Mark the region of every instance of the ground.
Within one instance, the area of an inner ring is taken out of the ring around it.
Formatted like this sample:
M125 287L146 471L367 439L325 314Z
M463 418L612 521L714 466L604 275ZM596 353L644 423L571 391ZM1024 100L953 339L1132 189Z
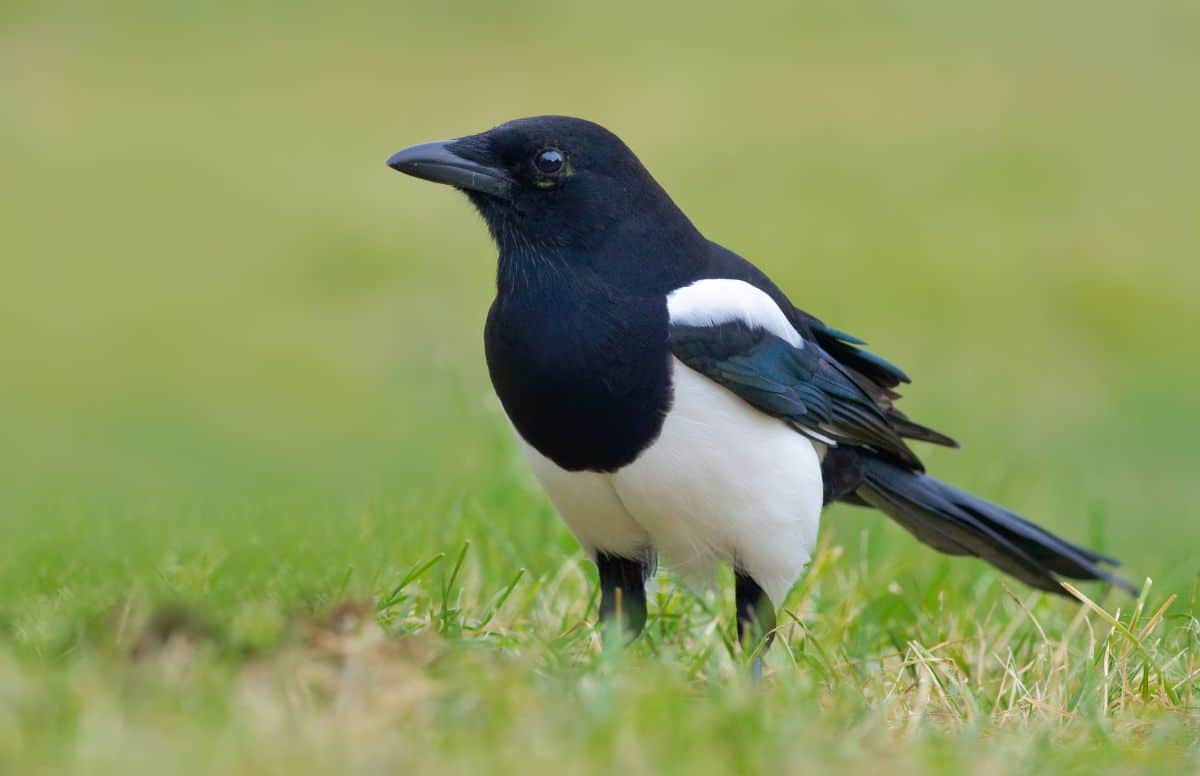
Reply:
M357 771L752 772L805 770L1010 773L1196 770L1200 481L1194 442L1200 183L1197 9L1181 3L763 5L752 12L704 3L582 5L370 3L353 7L120 2L99 6L53 1L0 7L0 169L0 423L0 772L286 772ZM1088 585L1091 606L1034 593L970 560L938 557L879 515L840 506L828 512L814 567L786 601L762 686L751 685L733 635L730 579L702 598L661 577L645 637L626 649L603 649L594 630L595 574L526 472L486 381L480 333L493 282L493 249L462 196L391 173L383 162L396 149L542 111L588 116L621 133L705 233L759 262L804 308L861 337L912 375L905 408L963 441L964 451L923 450L933 472L1124 560L1128 577L1152 581L1138 601Z

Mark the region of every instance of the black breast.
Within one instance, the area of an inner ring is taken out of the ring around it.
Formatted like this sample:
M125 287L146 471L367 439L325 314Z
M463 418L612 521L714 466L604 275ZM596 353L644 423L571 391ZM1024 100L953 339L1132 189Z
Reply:
M523 439L562 468L572 470L613 471L629 463L657 437L671 400L667 310L664 298L627 298L598 283L562 278L544 279L500 294L490 308L485 331L485 349L491 379L505 411Z

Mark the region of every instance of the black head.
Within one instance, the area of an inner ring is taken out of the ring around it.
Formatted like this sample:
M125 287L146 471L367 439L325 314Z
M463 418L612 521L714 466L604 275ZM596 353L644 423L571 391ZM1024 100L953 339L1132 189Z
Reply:
M562 116L543 116L514 120L479 134L449 141L415 146L394 154L387 163L394 169L424 179L451 185L465 192L484 217L502 253L535 251L594 262L598 256L612 253L620 241L643 238L652 230L657 238L670 239L675 229L695 231L631 151L617 136L593 122Z

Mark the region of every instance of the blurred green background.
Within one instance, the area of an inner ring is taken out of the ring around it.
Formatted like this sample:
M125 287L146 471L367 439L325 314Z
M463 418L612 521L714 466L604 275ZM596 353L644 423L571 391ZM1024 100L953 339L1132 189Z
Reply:
M379 592L415 562L473 539L470 573L494 587L522 566L543 575L576 550L520 463L485 376L480 331L493 286L494 248L461 195L399 176L383 166L388 154L411 143L471 133L520 115L563 112L593 119L620 133L704 232L762 265L804 308L862 337L914 376L904 408L964 441L965 451L927 451L935 473L1123 557L1133 578L1156 577L1156 589L1190 590L1200 538L1196 394L1200 224L1200 6L1192 2L841 3L449 3L5 2L0 7L0 575L0 639L19 655L68 656L118 601L182 598L233 620L252 601L280 609ZM992 584L974 563L937 557L879 516L836 508L825 527L883 583L897 578L917 589Z

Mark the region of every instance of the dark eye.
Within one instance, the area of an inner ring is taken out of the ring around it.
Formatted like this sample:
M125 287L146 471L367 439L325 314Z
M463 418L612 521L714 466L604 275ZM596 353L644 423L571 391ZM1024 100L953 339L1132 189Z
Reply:
M543 174L550 175L556 173L563 167L565 160L563 153L557 149L551 148L540 151L534 158L534 165L538 172Z

